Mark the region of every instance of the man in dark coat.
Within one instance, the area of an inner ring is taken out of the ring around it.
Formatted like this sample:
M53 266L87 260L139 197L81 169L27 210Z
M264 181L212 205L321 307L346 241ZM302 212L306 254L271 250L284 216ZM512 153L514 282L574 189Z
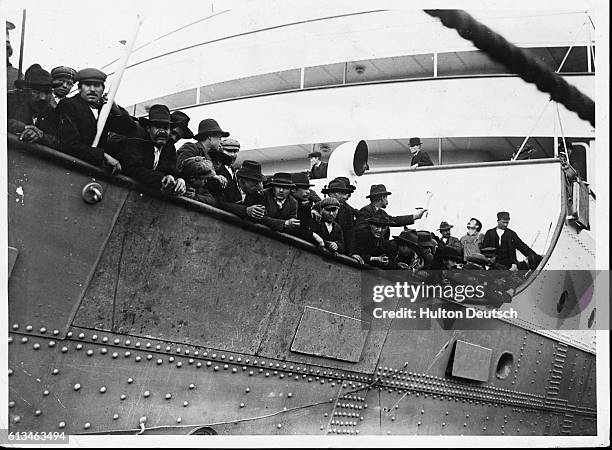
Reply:
M277 231L282 231L289 232L295 229L299 228L300 223L297 217L297 211L298 207L297 202L290 194L291 190L294 186L289 173L275 173L270 181L271 186L263 192L263 205L266 209L266 216L277 220L276 224L272 227ZM278 222L282 221L282 225Z
M186 191L186 182L178 176L176 165L176 154L173 143L168 143L168 138L171 127L171 121L169 109L164 105L152 105L149 111L149 119L142 121L149 136L149 140L130 139L125 150L121 156L125 174L134 178L147 186L159 189L163 192L175 195L183 195Z
M216 192L215 197L233 203L240 202L242 198L232 164L234 163L240 144L235 139L224 139L219 149L211 148L209 151L209 157L221 164L215 164L215 169L217 176L221 176L226 180L222 183L223 187ZM216 157L213 156L213 152L216 152ZM225 142L226 147L222 146Z
M370 204L360 209L356 214L356 218L355 229L368 228L367 219L373 217L376 212L380 211L384 214L388 215L390 219L395 225L392 226L404 226L413 224L415 220L420 219L426 210L420 209L415 215L389 216L384 209L388 206L388 196L392 194L386 189L385 185L379 184L381 185L372 185L370 189L370 194L365 197L370 199ZM389 239L390 233L387 228L385 239Z
M220 150L221 140L222 137L228 137L230 133L221 129L216 120L209 118L201 121L198 127L198 132L193 138L198 142L187 142L180 147L177 152L177 164L180 165L183 160L190 157L201 156L210 159L207 152L212 149Z
M440 225L439 229L441 236L439 240L441 244L441 248L448 247L452 248L458 252L462 257L463 253L463 245L459 239L451 235L451 227L455 227L444 220Z
M107 76L100 70L93 68L88 68L77 72L78 94L63 100L56 107L59 117L59 142L61 151L101 167L109 166L114 174L121 171L121 166L118 160L105 151L109 130L120 134L127 135L135 129L136 125L127 112L114 102L97 146L91 147L97 133L97 122L100 111L105 101L103 97L104 85Z
M410 151L412 155L411 164L411 168L414 168L422 166L432 166L434 165L430 157L426 152L422 151L422 143L419 137L414 137L409 139L409 145Z
M514 231L508 228L510 217L509 213L505 211L497 212L497 227L491 229L486 232L482 243L481 248L491 247L496 249L496 262L511 270L518 270L518 261L516 255L516 250L518 250L532 261L539 261L540 257L526 244L522 241Z
M323 240L324 248L330 252L335 254L340 253L344 253L344 243L342 230L340 226L335 220L340 206L340 202L334 198L328 197L324 199L320 202L322 220L319 222L312 222L312 232Z
M291 196L298 202L298 208L297 217L300 222L300 229L307 230L311 229L313 220L312 215L312 209L315 202L313 202L310 194L311 190L310 188L315 185L311 184L307 174L302 172L300 172L291 174L292 181L295 186L291 191Z
M310 175L310 179L319 179L327 177L327 172L328 164L321 161L321 152L316 151L309 154L308 156L310 159L311 166Z
M390 268L390 263L395 255L395 250L385 235L388 235L388 230L389 226L395 226L395 224L387 214L379 210L371 217L365 220L369 227L357 230L355 235L356 247L355 251L361 257L364 262L385 268Z
M37 143L58 149L57 129L58 123L56 113L49 103L52 88L54 84L49 73L43 69L38 64L34 64L26 71L25 80L16 80L15 85L18 90L7 93L7 128L8 132L18 135L22 141L30 143Z
M351 194L356 188L343 180L338 178L331 181L326 188L322 189L322 193L334 198L340 202L340 207L336 219L336 221L342 228L346 254L352 257L362 264L365 263L355 250L355 232L354 227L356 210L346 202ZM320 210L320 202L315 205L314 210Z

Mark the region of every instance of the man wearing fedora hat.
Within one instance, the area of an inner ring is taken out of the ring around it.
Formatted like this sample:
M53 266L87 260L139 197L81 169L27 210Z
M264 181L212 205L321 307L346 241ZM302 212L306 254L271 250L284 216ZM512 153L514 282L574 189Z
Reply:
M31 143L36 142L40 144L55 148L59 147L57 136L57 128L58 124L57 115L49 103L52 87L55 85L49 73L38 64L34 64L27 70L24 80L15 80L15 85L19 90L7 93L7 128L8 132L18 135L21 141Z
M388 205L388 196L392 194L386 188L384 184L376 184L371 186L370 193L366 198L370 198L370 204L360 209L356 214L356 229L363 228L367 228L367 219L374 216L373 215L378 211L388 215L385 210ZM426 210L420 209L415 215L389 216L391 222L393 222L395 226L404 226L413 224L415 220L420 219ZM388 229L385 239L389 239L390 233Z
M220 150L221 137L228 137L230 133L221 129L217 121L211 118L207 118L200 122L198 128L198 133L192 137L198 142L187 142L180 147L177 152L177 164L181 164L183 160L191 157L200 156L210 159L208 155L209 150L213 149Z
M311 165L310 174L310 179L319 179L326 178L327 174L328 164L321 161L321 152L315 151L308 154L308 159L309 157Z
M176 162L176 153L172 144L168 145L168 137L172 124L169 109L164 105L154 105L150 108L148 118L142 121L148 134L148 140L130 139L125 150L121 155L121 160L127 175L132 177L144 184L153 188L159 189L163 192L175 195L183 195L186 191L186 184L183 178L178 177Z
M290 194L291 190L294 186L289 173L275 173L270 181L270 187L263 192L263 205L266 209L267 217L277 220L271 227L277 231L284 231L288 232L299 228L300 222L297 218L297 212L298 208L297 201Z
M171 129L169 136L169 140L174 144L183 139L192 139L194 136L193 132L189 129L188 125L190 120L189 116L181 111L173 111L171 114L171 119L173 126Z
M394 256L394 249L387 238L389 226L394 226L395 224L387 214L379 210L372 216L365 220L369 227L356 230L355 240L356 252L364 262L386 268L394 268L390 263Z
M54 82L62 83L53 88L52 95L50 99L50 103L53 108L55 108L59 102L65 98L70 92L76 80L77 72L72 68L64 66L59 66L51 70L51 76Z
M6 20L6 47L7 85L7 93L15 89L14 82L19 79L23 79L23 75L18 68L13 67L9 59L13 53L13 49L10 42L10 38L9 31L15 29L15 25L11 21Z
M461 255L463 254L463 246L458 238L451 235L451 230L454 226L445 221L442 221L438 229L440 232L441 238L440 236L439 242L441 243L441 247L450 247L454 249Z
M121 165L117 159L106 152L109 131L111 131L127 136L136 129L136 124L127 112L113 101L109 115L103 130L97 147L91 147L97 133L97 123L101 107L106 101L103 94L107 75L103 72L94 68L86 68L77 72L78 94L63 100L56 107L59 117L59 125L58 132L61 151L101 167L110 167L113 174L121 172Z
M308 174L301 172L297 173L291 173L291 179L294 185L294 186L291 190L291 196L297 201L298 207L297 217L300 222L300 228L304 230L308 230L311 228L312 216L312 210L314 203L310 196L311 187L314 186L310 181Z
M509 213L505 211L501 211L497 213L497 227L487 230L482 243L482 248L496 248L496 262L504 266L508 269L514 271L518 270L519 263L516 256L516 250L519 250L522 254L530 259L530 268L535 269L541 259L533 250L518 237L517 233L508 228L510 217Z
M412 270L416 269L420 261L419 254L420 249L419 248L418 235L416 230L412 229L406 229L397 236L394 236L390 244L394 246L396 250L396 257L393 262L397 265L397 268L402 269Z
M422 143L419 137L413 137L409 139L409 145L410 151L412 155L411 164L411 168L415 168L421 166L432 166L434 165L430 157L427 153L422 151Z

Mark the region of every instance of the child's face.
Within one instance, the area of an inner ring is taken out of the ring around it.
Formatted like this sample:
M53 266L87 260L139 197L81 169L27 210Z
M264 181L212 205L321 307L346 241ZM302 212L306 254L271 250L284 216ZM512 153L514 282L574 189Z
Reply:
M188 180L188 184L193 187L195 188L199 188L205 184L206 182L206 178L200 177L190 177Z
M338 210L338 208L324 208L321 210L321 214L324 221L330 223L328 222L333 222L337 216Z

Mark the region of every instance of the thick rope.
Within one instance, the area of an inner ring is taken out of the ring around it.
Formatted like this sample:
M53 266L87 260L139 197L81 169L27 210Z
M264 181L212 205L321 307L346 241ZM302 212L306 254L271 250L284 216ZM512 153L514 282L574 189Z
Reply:
M478 21L463 10L423 10L429 15L439 18L446 27L454 29L464 38L468 40L494 60L502 64L528 82L536 85L538 89L551 95L551 99L564 105L567 109L577 113L581 119L589 121L591 125L595 127L595 104L593 100L565 81L562 77L551 71L548 67L524 50L512 44L500 35Z

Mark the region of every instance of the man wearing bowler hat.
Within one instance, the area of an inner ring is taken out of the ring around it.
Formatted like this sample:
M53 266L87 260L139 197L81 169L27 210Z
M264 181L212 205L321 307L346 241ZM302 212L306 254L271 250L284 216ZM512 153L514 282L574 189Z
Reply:
M457 251L461 256L463 253L463 247L459 239L451 235L451 230L454 226L445 221L441 221L438 231L440 231L441 237L439 241L442 247L450 247Z
M367 219L374 216L373 215L378 211L388 215L385 210L388 205L388 196L392 194L386 188L383 184L371 185L370 194L365 197L370 199L370 204L360 209L356 215L356 229L367 228ZM416 214L412 215L394 216L390 216L390 221L394 223L394 226L403 226L413 224L415 220L421 218L425 211L424 209L420 209ZM390 233L388 229L385 239L389 239Z
M150 108L148 118L142 122L148 134L148 140L131 139L121 156L125 172L129 176L154 189L159 189L163 192L174 195L183 195L186 191L186 182L178 176L176 161L176 153L172 144L168 144L168 138L172 124L169 109L164 105L154 105Z
M297 212L298 208L297 201L290 194L291 190L294 186L289 173L275 173L270 181L270 187L263 192L263 205L266 209L266 216L276 220L272 227L277 231L282 231L289 232L300 227L300 222L297 218Z
M60 83L58 86L53 88L52 95L50 102L51 106L55 108L59 102L65 98L70 92L76 80L77 72L72 68L64 66L58 66L51 70L51 76L54 82Z
M388 227L396 225L384 211L378 210L373 216L366 219L366 223L368 224L368 228L362 228L357 230L355 235L356 247L356 253L359 254L364 262L385 268L395 268L390 263L395 255L395 251L393 247L385 236L388 235Z
M516 249L529 259L530 263L529 265L531 269L535 269L541 259L529 246L522 241L514 231L508 228L510 217L509 213L505 211L501 211L497 213L497 227L487 230L484 237L481 248L496 248L496 262L510 270L514 271L518 270L518 261L516 255Z
M24 80L15 80L15 85L18 89L7 94L7 132L18 135L21 141L31 143L35 142L49 147L58 148L57 129L58 123L56 113L49 103L52 87L55 85L49 73L43 69L38 64L34 64L27 70Z
M311 165L310 174L310 179L319 179L327 177L327 172L328 164L321 161L321 152L317 151L313 151L308 156L310 160Z
M121 172L121 166L117 159L106 152L106 147L109 131L125 135L132 133L136 128L136 124L125 110L113 102L108 118L106 122L97 147L91 147L97 132L97 123L101 107L106 101L103 95L104 89L104 83L107 77L105 73L95 68L87 68L77 72L78 94L60 101L56 109L59 116L59 141L61 151L101 167L110 167L113 174Z
M434 165L430 157L426 152L422 151L422 143L419 137L413 137L409 139L409 145L410 151L412 155L411 164L411 168L415 168L421 166L432 166Z

